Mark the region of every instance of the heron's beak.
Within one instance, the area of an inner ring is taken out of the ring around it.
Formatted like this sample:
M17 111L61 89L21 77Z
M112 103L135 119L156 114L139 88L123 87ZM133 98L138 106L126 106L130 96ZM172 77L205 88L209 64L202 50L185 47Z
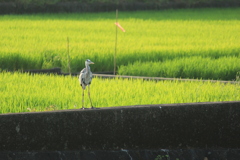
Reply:
M91 62L91 64L94 64L94 62Z

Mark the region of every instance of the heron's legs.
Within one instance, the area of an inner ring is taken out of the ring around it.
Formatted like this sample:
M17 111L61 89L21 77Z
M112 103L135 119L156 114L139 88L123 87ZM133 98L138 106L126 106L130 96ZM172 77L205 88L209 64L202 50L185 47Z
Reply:
M84 107L84 90L83 88L82 97L82 109L86 109Z
M88 95L90 100L91 106L92 109L93 107L92 102L90 96L90 85L88 85Z

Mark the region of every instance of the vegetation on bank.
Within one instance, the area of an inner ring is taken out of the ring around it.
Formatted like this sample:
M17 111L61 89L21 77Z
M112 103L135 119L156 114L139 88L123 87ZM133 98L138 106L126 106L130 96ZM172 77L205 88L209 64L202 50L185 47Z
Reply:
M129 3L134 3L132 2L139 3L175 3L183 3L191 5L191 4L200 3L206 3L206 0L180 0L176 1L170 0L127 0L129 1L121 0L0 0L0 2L10 2L26 4L36 4L40 5L47 4L55 4L59 2L73 2L90 3L112 3L119 4L128 2ZM223 1L221 0L208 0L208 3L213 3L213 2L217 3L221 3ZM226 2L236 2L236 0L226 0Z

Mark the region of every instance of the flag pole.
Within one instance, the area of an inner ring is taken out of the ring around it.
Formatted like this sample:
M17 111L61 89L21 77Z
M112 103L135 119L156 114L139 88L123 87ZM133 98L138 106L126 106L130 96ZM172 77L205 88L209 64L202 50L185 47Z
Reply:
M117 35L118 31L118 27L116 24L116 32L115 43L115 47L114 60L114 75L116 75L116 61L117 47ZM116 9L116 23L118 23L118 9Z

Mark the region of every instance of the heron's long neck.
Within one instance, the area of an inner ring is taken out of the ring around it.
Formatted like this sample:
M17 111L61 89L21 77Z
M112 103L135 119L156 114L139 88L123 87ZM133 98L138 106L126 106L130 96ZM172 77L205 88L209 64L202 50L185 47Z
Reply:
M86 64L85 67L86 65L86 73L89 74L90 72L90 66Z

